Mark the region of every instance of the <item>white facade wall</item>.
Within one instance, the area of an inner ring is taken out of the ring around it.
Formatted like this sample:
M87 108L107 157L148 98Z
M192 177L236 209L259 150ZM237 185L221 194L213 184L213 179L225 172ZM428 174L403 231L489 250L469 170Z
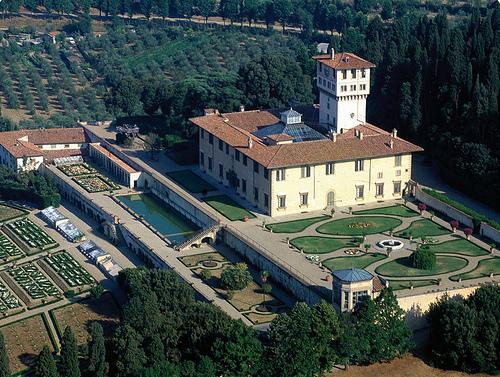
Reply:
M364 78L362 69L349 70L335 70L319 62L317 64L317 84L320 94L320 107L319 120L321 124L330 125L338 132L343 128L348 129L360 124L366 122L366 100L370 90L370 69L364 69ZM343 74L345 72L345 80Z
M56 150L75 149L79 149L84 145L80 143L74 143L72 144L47 144L39 145L39 148L45 151L51 150L55 151Z
M238 194L247 200L254 206L265 213L268 213L271 199L270 180L271 175L269 170L268 178L265 178L265 170L262 165L258 164L258 173L254 169L254 161L240 153L238 162L236 155L236 150L225 143L222 144L222 151L219 147L219 139L213 136L213 144L210 144L208 132L199 132L200 157L200 169L222 184L229 187L230 183L226 174L228 171L233 170L236 174L239 183L235 190ZM212 170L209 169L209 159L212 159ZM269 203L267 207L265 200L266 195ZM222 165L222 177L220 174L220 165ZM200 156L203 152L203 160Z
M276 181L277 170L273 169L271 175L271 207L270 216L277 216L294 214L306 211L321 210L328 206L328 194L333 192L335 206L348 206L369 203L382 200L400 199L407 182L411 179L411 169L412 159L411 154L401 155L401 166L396 166L396 156L391 156L369 159L364 159L364 166L363 171L355 171L355 161L334 162L334 174L326 175L326 164L315 165L310 167L311 175L307 178L302 178L301 167L285 168L285 181ZM308 206L300 206L300 193L308 193ZM278 197L286 194L286 208L278 208ZM356 186L363 186L364 195L362 199L356 199ZM376 196L376 186L379 182L384 184L383 195ZM394 182L401 182L401 193L394 193Z

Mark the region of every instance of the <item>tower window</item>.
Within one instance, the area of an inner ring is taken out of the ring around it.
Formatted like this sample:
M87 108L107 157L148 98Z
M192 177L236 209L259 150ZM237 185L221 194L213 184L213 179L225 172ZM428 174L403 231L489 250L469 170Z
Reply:
M347 77L347 70L342 70L342 79L346 79Z
M366 70L365 69L361 69L361 76L362 78L366 78Z
M360 84L360 90L364 90L362 91L366 90L366 84Z
M356 85L351 85L350 88L351 91L356 91Z
M356 69L351 69L351 76L352 78L356 78Z
M342 85L341 88L341 92L346 92L347 90L347 85Z

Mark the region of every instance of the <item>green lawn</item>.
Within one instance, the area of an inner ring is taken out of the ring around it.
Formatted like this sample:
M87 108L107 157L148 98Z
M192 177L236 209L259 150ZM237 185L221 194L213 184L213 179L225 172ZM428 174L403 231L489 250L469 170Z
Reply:
M391 215L403 217L413 217L418 215L418 213L414 211L403 205L396 205L385 207L369 209L366 210L354 211L353 214L358 215L373 215L377 214L384 215Z
M450 280L457 281L461 278L463 280L479 278L486 277L492 273L495 275L500 275L500 258L496 257L481 260L476 268L468 273L451 276Z
M383 254L379 253L370 253L359 256L352 256L332 258L326 260L321 263L332 271L337 270L353 268L358 268L362 269L367 267L372 264L380 260L387 258L387 256Z
M426 286L435 285L438 283L433 279L428 279L424 280L388 280L389 282L389 286L394 290L410 289L410 284L411 282L414 288L419 287Z
M201 193L205 191L207 192L216 190L214 187L196 174L190 170L179 170L181 171L168 172L166 173L168 177L184 188L192 193Z
M415 221L411 223L409 227L397 233L396 236L405 238L409 238L409 231L414 238L419 238L423 237L444 235L450 233L450 231L434 222L428 219L421 219Z
M354 247L359 246L354 243L352 239L344 239L323 237L313 236L303 236L305 237L300 237L290 240L290 243L298 249L302 249L304 253L315 254L322 254L332 252L339 249L347 247Z
M252 218L256 217L252 213L243 208L229 197L225 195L217 195L205 199L205 202L217 211L223 215L227 218L232 221L239 220L243 220L245 217Z
M352 217L331 221L321 225L316 230L320 233L335 235L358 236L369 234L381 233L393 229L401 224L401 220L393 218L381 216L367 216L363 217Z
M320 216L316 217L291 221L281 222L267 225L267 229L272 229L274 233L295 233L300 232L304 230L311 225L329 218L329 216Z
M465 267L468 263L465 259L452 256L437 256L436 267L430 270L424 270L413 268L410 263L408 257L400 258L386 263L376 268L375 273L385 276L400 277L406 277L429 276L442 274L459 270Z
M435 244L428 245L430 250L435 253L451 253L464 255L471 256L478 256L489 255L488 251L487 251L467 240L463 239L458 239Z

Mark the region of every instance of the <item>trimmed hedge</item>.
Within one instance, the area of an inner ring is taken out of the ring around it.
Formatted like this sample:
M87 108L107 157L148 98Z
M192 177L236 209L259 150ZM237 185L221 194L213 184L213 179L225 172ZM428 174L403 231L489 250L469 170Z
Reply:
M422 191L447 204L455 208L472 217L473 222L476 229L480 227L480 222L483 222L493 227L498 230L500 230L500 224L493 220L488 218L485 216L466 206L461 203L454 200L450 198L446 195L438 192L434 190L426 188L422 188Z

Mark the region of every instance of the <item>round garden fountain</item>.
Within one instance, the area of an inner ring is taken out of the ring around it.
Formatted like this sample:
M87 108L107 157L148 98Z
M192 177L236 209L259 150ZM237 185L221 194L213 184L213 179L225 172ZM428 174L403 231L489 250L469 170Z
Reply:
M386 249L386 248L390 248L393 250L399 250L403 248L404 247L404 243L401 241L393 239L389 239L387 240L383 240L378 242L377 245L378 247Z

